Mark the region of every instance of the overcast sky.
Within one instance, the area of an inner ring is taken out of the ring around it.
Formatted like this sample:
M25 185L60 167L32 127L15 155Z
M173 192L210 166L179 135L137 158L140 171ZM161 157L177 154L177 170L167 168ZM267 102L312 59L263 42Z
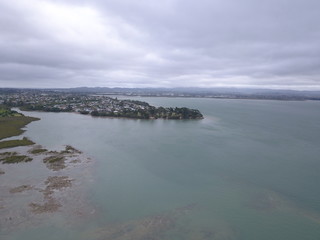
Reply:
M99 87L256 87L307 90L320 90L320 0L314 0L166 0L7 0L0 0L0 87L77 87L82 86Z

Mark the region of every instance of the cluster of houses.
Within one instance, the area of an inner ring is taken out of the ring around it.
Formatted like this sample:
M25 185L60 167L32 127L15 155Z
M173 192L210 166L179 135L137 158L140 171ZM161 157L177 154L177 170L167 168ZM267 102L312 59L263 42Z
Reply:
M26 106L31 107L35 110L48 109L55 109L58 111L83 112L90 112L94 111L103 112L113 112L117 113L126 110L134 111L144 109L149 106L146 103L137 101L125 100L120 100L106 96L102 95L87 95L83 94L61 93L33 93L28 92L24 93L18 93L6 95L2 95L0 98L0 101L8 105L13 106Z

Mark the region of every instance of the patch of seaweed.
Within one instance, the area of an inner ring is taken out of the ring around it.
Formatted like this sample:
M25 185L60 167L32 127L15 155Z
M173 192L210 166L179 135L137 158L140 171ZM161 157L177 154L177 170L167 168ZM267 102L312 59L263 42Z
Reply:
M65 148L66 149L60 152L62 153L77 154L81 154L83 153L79 150L69 145L66 145Z
M33 187L29 185L23 185L13 188L10 189L10 193L18 193L30 190L34 189L33 188Z
M45 202L44 204L32 203L29 204L30 207L32 212L36 214L46 213L50 213L55 212L62 206L60 203L53 199L49 199L51 200Z
M61 189L70 187L72 186L71 182L74 180L68 178L67 176L49 176L45 182L46 186L45 190L40 190L41 193L42 191L43 197L45 202L42 204L32 202L29 205L33 213L38 214L50 212L55 212L62 206L53 196L55 190L61 190Z
M63 156L59 154L60 155L56 155L44 158L43 161L49 169L56 171L63 169L66 167L65 160L65 156Z
M46 186L45 192L48 191L50 192L54 190L60 190L64 188L71 187L72 185L72 181L74 181L67 176L49 176L45 182Z
M16 152L5 152L0 154L0 162L2 162L4 164L10 164L24 162L29 162L33 160L31 157L24 155L20 155Z
M39 154L47 152L49 150L42 148L34 148L29 151L28 152L32 154Z
M47 155L52 155L43 159L43 161L50 170L57 171L66 168L66 162L67 158L77 157L78 155L82 154L82 152L69 145L65 146L65 148L66 149L59 152L55 151L46 151Z

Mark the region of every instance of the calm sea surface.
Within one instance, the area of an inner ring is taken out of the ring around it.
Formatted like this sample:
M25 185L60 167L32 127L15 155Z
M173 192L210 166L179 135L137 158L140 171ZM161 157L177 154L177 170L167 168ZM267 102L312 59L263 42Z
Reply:
M41 117L41 121L30 123L24 135L47 148L58 148L62 145L69 144L83 151L94 160L91 182L88 187L88 201L97 211L84 222L65 224L63 215L56 219L48 219L48 224L44 223L34 227L13 232L5 239L12 240L40 239L53 240L99 239L134 240L150 239L195 240L201 239L270 240L320 240L320 102L298 102L247 100L230 100L171 98L138 98L134 99L145 101L157 106L182 106L199 109L205 116L204 120L186 121L164 120L140 120L97 118L69 113L43 113L31 112L26 115ZM154 224L149 233L140 226Z

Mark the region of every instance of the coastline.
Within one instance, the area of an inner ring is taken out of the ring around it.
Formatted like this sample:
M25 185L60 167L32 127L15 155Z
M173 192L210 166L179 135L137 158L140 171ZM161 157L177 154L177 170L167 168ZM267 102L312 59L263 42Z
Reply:
M119 119L136 120L147 120L145 121L154 120L168 120L187 121L194 120L194 121L198 120L202 120L206 118L203 115L203 117L188 119L178 118L180 119L168 118L157 118L151 117L147 119L145 118L135 118L116 116L93 116L90 114L83 114L79 112L50 112L46 111L28 110L20 110L19 108L20 111L25 112L30 112L47 113L57 113L55 114L64 113L68 113L75 114L92 117L93 118L98 118L115 119Z
M15 136L18 136L25 132L25 130L23 128L33 121L37 121L41 119L33 117L25 116L20 116L18 117L0 117L0 140L1 140Z
M19 231L25 228L35 227L49 217L64 215L63 219L74 221L81 221L77 218L80 216L84 219L91 217L95 210L90 204L86 195L88 185L92 176L92 159L79 150L69 145L65 145L61 151L47 149L43 146L34 143L33 145L25 146L17 146L10 148L0 149L0 223L1 227L0 236ZM20 127L25 128L31 121ZM18 135L13 135L7 138L10 138ZM26 131L21 129L22 133Z
M158 106L160 107L153 106L146 102L136 100L112 98L106 96L87 94L81 94L79 95L71 93L32 93L25 91L27 92L23 92L23 96L15 94L7 95L3 101L5 106L10 107L18 107L22 110L29 111L58 112L78 112L85 115L134 119L169 119L180 120L203 119L203 116L199 110L186 107L166 107Z

